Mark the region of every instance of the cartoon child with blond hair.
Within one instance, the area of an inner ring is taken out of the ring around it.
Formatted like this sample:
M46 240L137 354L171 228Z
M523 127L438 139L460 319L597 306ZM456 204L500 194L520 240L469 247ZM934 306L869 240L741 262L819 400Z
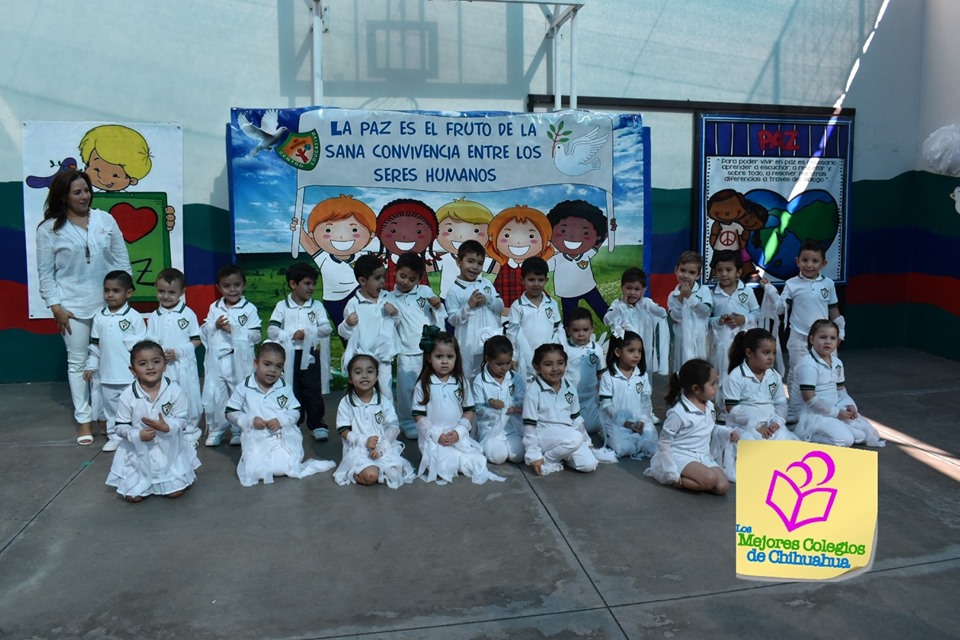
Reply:
M322 303L329 314L334 327L343 322L343 311L348 301L358 286L353 266L355 259L373 240L377 222L376 215L367 204L348 195L342 195L326 199L315 205L310 212L305 227L300 227L300 244L313 258L320 272L322 283ZM291 222L291 230L296 231L300 221L298 217Z
M441 272L440 299L445 300L447 292L461 272L456 261L458 250L462 243L468 240L474 240L483 245L488 241L488 227L493 217L491 210L480 203L462 197L440 207L437 211L439 230L437 242L444 251L438 261L438 267ZM488 256L483 265L483 272L492 273L496 263Z
M534 257L539 257L548 260L554 253L554 249L550 244L552 233L550 222L542 212L526 205L517 205L501 210L493 219L488 228L489 239L486 245L487 252L499 265L494 283L494 287L503 299L505 309L509 309L512 304L524 291L521 273L521 265L524 260Z

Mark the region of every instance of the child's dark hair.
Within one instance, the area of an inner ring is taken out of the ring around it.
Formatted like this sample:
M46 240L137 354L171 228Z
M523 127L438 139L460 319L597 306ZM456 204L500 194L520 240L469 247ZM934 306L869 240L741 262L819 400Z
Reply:
M347 395L353 394L356 395L356 391L350 378L350 373L353 367L358 361L366 359L370 361L378 372L379 363L375 357L367 354L357 353L348 362L345 372L347 376ZM377 379L374 386L377 394L380 394L379 378Z
M568 357L562 345L555 343L545 343L536 348L533 355L532 362L534 366L539 366L546 355L550 353L560 353L563 357L565 362L568 361Z
M589 320L592 326L593 322L593 317L588 309L579 306L574 308L563 317L564 328L569 328L574 321L581 320Z
M358 258L355 263L354 268L355 276L359 283L359 278L369 279L377 269L383 268L383 264L377 256L370 253L366 253Z
M399 256L396 263L396 270L398 271L402 268L407 268L413 271L418 276L422 278L426 271L426 264L423 258L418 254L411 252L406 252Z
M114 270L106 274L103 281L105 285L109 281L117 282L124 290L131 290L135 288L131 275L125 271L121 270Z
M482 244L475 240L467 240L461 244L457 251L457 259L462 260L468 255L478 255L485 258L486 256L486 250Z
M287 283L292 282L299 285L303 280L308 278L315 281L318 276L317 271L312 264L304 262L297 262L288 267L285 277Z
M523 261L521 265L521 277L524 278L528 275L547 276L549 271L547 262L542 257L532 257Z
M761 343L768 341L776 343L774 336L768 330L761 328L754 328L747 331L741 332L736 335L728 351L729 357L729 362L728 373L731 372L741 364L746 358L746 351L756 352L759 348Z
M732 262L738 270L743 268L743 262L739 251L727 250L720 250L713 253L710 264L711 270L715 270L718 263L723 262Z
M676 404L680 397L681 391L690 394L695 386L703 388L710 379L713 367L708 361L701 359L691 359L684 363L678 372L671 374L669 378L669 385L665 400L668 406Z
M514 352L513 345L507 337L502 335L495 335L484 342L483 355L485 361L493 360L501 355L508 354L512 357Z
M817 330L825 326L832 326L837 332L838 340L840 334L839 325L832 320L823 318L813 322L808 333L807 342L807 346L811 347L811 338L813 338Z
M186 285L185 274L176 268L169 267L162 270L157 274L156 281L158 282L162 280L172 285L178 284L182 290Z
M261 355L272 354L282 357L285 362L286 358L286 352L283 346L277 342L268 340L263 342L257 347L256 354L256 359L260 359Z
M640 282L644 288L647 286L647 277L645 273L642 269L635 267L631 267L624 271L621 277L621 286L631 283Z
M163 356L164 351L161 345L152 340L143 340L134 344L130 352L130 361L132 366L135 359L141 352L149 350L156 350Z
M546 216L553 229L567 217L578 217L584 219L594 227L597 237L594 247L598 246L605 241L608 233L608 221L603 211L595 205L583 200L566 200L555 205Z
M418 379L418 383L423 391L423 406L428 405L430 398L430 377L434 374L430 360L430 356L437 347L441 345L452 346L455 354L455 362L451 374L457 382L462 392L466 390L466 385L462 365L462 360L458 344L454 336L434 326L424 326L421 340L419 345L423 352L422 370Z
M676 264L677 267L686 264L695 264L702 269L703 259L701 255L695 251L688 250L683 252L679 257Z
M815 240L808 239L803 241L799 253L798 251L798 256L805 251L812 251L820 254L823 260L826 260L826 247L823 242Z
M220 281L228 277L235 275L239 275L244 283L246 283L245 273L241 267L235 264L228 264L219 268L216 273L216 281L219 285Z
M608 371L612 374L616 373L618 358L616 354L616 349L621 349L634 341L638 341L643 349L643 340L636 332L626 330L622 338L612 335L608 348L606 362ZM637 366L641 374L646 374L646 368L645 349L641 351L641 357Z

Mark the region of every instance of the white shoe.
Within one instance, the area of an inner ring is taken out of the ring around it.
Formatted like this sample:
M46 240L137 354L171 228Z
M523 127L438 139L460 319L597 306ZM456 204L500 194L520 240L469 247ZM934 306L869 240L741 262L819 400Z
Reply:
M405 437L410 440L418 440L418 431L416 426L411 426L406 428L403 432Z
M112 452L116 451L119 447L120 441L116 439L108 439L106 443L102 447L101 451L106 452Z
M321 428L312 429L312 434L315 441L320 442L327 442L329 438L329 432L327 428Z
M229 444L233 446L237 446L241 445L241 437L239 433L232 434L230 439Z
M220 445L222 441L223 434L211 434L206 438L205 445L208 447L216 447Z

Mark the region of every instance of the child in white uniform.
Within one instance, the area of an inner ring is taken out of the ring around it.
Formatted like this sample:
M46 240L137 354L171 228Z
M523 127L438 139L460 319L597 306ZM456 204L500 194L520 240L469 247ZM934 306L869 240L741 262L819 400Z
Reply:
M205 373L202 399L208 434L205 444L210 447L219 446L230 425L225 416L226 403L238 386L252 370L254 347L261 339L261 323L256 306L245 299L244 292L246 282L244 273L239 266L230 264L222 267L217 272L217 289L222 297L211 304L206 318L201 328L201 339L206 349L204 363ZM232 431L230 445L241 445L241 433L239 428Z
M657 432L652 419L652 388L646 369L644 345L639 335L631 331L616 330L609 346L606 361L608 366L600 380L599 393L601 416L606 443L619 457L630 456L633 460L652 456L658 448Z
M761 328L753 328L735 335L731 349L728 375L722 384L722 392L727 414L726 426L738 430L740 440L795 440L799 439L786 427L787 404L782 377L774 368L776 357L776 340L770 332ZM714 438L711 449L713 456L721 465L729 481L736 482L736 463L737 445L724 438Z
M488 461L494 464L501 464L508 460L512 462L522 462L524 453L522 438L522 407L525 390L523 377L511 369L514 355L513 346L505 336L493 336L484 343L484 365L473 381L473 392L476 409L476 418L475 422L480 444Z
M165 374L172 382L177 382L186 399L189 420L185 426L184 436L195 445L200 437L199 421L202 414L202 401L196 353L196 348L201 344L199 324L196 315L183 301L185 275L176 268L166 268L157 275L156 285L159 307L148 316L148 335L163 347L166 364Z
M533 362L537 375L529 386L524 400L523 411L525 461L539 475L545 475L562 470L564 463L579 472L591 472L596 469L598 461L593 451L590 438L583 425L576 389L564 377L567 359L563 347L558 344L547 344L539 346L534 354Z
M382 483L394 489L415 479L416 475L410 462L402 457L403 444L396 441L399 431L397 416L392 405L384 400L378 388L377 375L379 364L371 355L357 354L348 362L347 371L349 379L347 391L338 408L336 422L337 430L343 440L343 453L341 462L334 473L334 480L341 485L357 484L368 485Z
M124 271L110 271L104 279L103 290L104 308L93 317L89 355L85 366L84 379L90 382L95 372L99 374L103 410L106 418L108 439L101 450L108 452L117 450L122 439L115 429L119 396L134 379L129 364L131 347L146 336L146 327L142 316L128 305L128 301L135 291L131 275Z
M810 328L809 339L810 349L807 356L800 361L795 372L803 403L799 421L795 429L797 436L806 441L842 446L864 443L869 446L878 447L886 446L876 429L867 419L860 415L857 406L846 390L843 363L835 353L840 341L839 328L835 322L822 319L814 322Z
M702 359L695 359L685 363L678 372L672 374L666 400L670 407L661 429L658 451L654 454L649 467L644 473L662 483L693 491L705 491L720 495L726 494L729 489L729 483L723 471L710 453L711 438L718 431L718 436L736 442L739 438L738 432L723 426L716 425L713 418L713 399L717 394L718 372L710 363Z
M317 272L311 264L301 262L290 265L285 276L290 292L285 298L277 303L268 323L267 334L269 339L280 343L286 351L284 380L292 384L293 391L302 408L299 422L303 421L317 442L326 442L329 437L329 430L325 422L324 377L329 378L329 353L320 347L322 341L331 335L332 329L324 306L313 298L316 287Z
M567 339L564 348L568 357L565 378L576 388L580 409L580 414L587 432L592 434L601 431L601 419L598 398L598 386L600 377L605 369L604 363L605 358L603 345L597 342L594 337L593 317L588 309L581 307L574 307L564 318L564 326Z
M670 334L667 312L651 299L644 296L647 288L647 276L640 268L632 267L625 270L621 277L621 297L613 302L602 321L612 329L620 328L634 332L640 336L644 345L644 355L648 371L665 375L669 372Z
M440 300L429 286L420 283L426 272L425 260L417 253L407 252L398 257L396 265L396 279L394 291L386 293L386 300L397 309L397 413L404 436L409 439L417 439L417 428L412 413L412 396L422 365L423 355L419 345L424 326L443 326L446 319L446 313Z
M673 368L676 372L684 362L697 358L706 358L708 354L707 345L707 328L713 305L712 295L709 289L698 282L702 268L702 257L694 251L685 251L679 258L675 269L678 285L670 294L668 298L669 316L673 322L674 336L673 353Z
M236 472L242 486L252 486L261 481L265 484L271 484L275 476L301 478L331 469L336 465L331 461L311 459L304 460L303 437L297 426L300 407L291 387L282 379L286 352L280 343L267 341L260 345L254 364L254 373L243 380L237 387L228 401L226 409L226 418L241 431L242 453Z
M385 269L379 259L371 254L365 254L356 260L355 273L360 288L349 300L344 310L344 319L338 327L338 333L347 342L341 364L343 370L355 354L372 355L379 363L378 379L382 394L387 402L393 402L391 363L397 352L397 308L388 301L387 293L383 291Z
M714 252L711 262L711 272L718 278L712 294L714 304L710 320L710 361L720 373L721 399L727 372L730 368L728 353L736 335L742 332L758 326L760 321L760 308L753 290L747 287L740 279L743 263L738 252L726 250Z
M521 278L525 292L511 305L507 325L507 335L514 345L518 370L525 381L531 380L533 374L532 359L534 350L542 344L561 342L561 324L560 309L556 302L544 293L548 272L547 262L538 256L523 261L521 268Z
M421 373L414 395L413 414L419 430L418 440L422 456L418 475L427 482L436 481L439 485L451 482L459 472L470 478L474 484L482 484L488 480L503 481L501 477L492 473L487 469L485 456L479 444L470 437L471 423L474 413L473 397L462 371L458 346L454 337L436 327L425 327L420 345L424 353Z
M185 434L190 421L186 396L176 382L164 377L166 367L163 347L152 341L141 341L134 345L130 353L130 367L136 378L120 395L117 411L116 430L122 441L113 459L106 484L117 488L117 492L129 502L139 502L145 497L155 494L177 499L196 480L195 469L200 466L195 449Z
M445 306L450 324L454 327L454 331L462 356L462 369L469 380L475 377L482 365L482 348L486 339L502 331L501 313L504 308L504 303L490 281L481 276L486 255L483 245L475 241L467 240L458 248L458 264L460 268L460 275L451 287L445 301Z

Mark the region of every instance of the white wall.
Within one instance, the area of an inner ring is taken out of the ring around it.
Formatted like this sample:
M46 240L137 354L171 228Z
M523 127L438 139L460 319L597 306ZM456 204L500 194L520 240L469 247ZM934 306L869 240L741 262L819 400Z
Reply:
M844 92L855 60L861 63L843 104L857 108L856 178L888 178L914 167L919 138L936 122L956 117L958 99L957 74L949 74L959 45L950 31L959 18L955 0L927 0L926 21L923 3L892 1L865 55L862 50L885 0L744 0L590 0L578 17L580 95L832 106ZM310 4L303 0L167 0L158 3L135 0L0 0L0 181L21 181L21 124L25 120L85 120L178 122L184 126L184 202L227 206L224 133L230 107L299 107L311 103ZM523 109L526 94L550 92L545 20L537 7L493 3L414 0L325 0L328 31L324 36L324 101L331 106L410 109ZM654 117L654 186L689 187L689 128L669 118ZM436 58L422 43L435 41ZM566 78L566 42L561 63ZM921 100L921 85L933 98Z
M923 31L923 55L921 67L922 88L920 93L922 97L919 113L918 133L920 142L936 129L949 124L960 124L960 76L957 66L960 61L960 3L955 0L927 0ZM927 163L918 157L918 168L925 169Z

